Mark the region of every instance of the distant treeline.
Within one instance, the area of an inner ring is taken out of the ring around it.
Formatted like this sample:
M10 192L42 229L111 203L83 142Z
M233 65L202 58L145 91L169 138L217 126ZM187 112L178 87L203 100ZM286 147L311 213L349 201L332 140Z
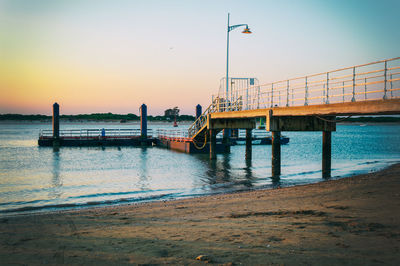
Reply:
M89 114L67 115L60 115L60 118L64 120L76 121L79 120L92 120L96 121L109 120L134 121L140 120L140 117L134 114L128 113L130 114L123 114L101 113L95 113L93 114ZM11 114L0 114L0 120L29 120L36 121L47 120L51 120L52 116L42 115L33 115ZM171 117L161 116L153 116L149 115L148 118L149 121L171 121ZM194 121L196 117L189 115L180 115L176 117L176 121Z
M112 120L119 120L123 122L132 121L139 121L140 117L134 114L123 114L101 113L96 113L92 114L65 115L60 115L60 119L72 121L87 120L97 121ZM51 120L52 116L42 115L33 115L11 114L0 114L0 120L17 120L34 121ZM342 121L345 122L400 122L400 117L396 117L394 116L390 117L384 116L386 117L351 117ZM173 121L173 118L166 116L153 116L149 115L148 118L149 121ZM189 115L178 115L176 118L177 121L194 121L196 117ZM337 119L339 120L342 118L338 117Z

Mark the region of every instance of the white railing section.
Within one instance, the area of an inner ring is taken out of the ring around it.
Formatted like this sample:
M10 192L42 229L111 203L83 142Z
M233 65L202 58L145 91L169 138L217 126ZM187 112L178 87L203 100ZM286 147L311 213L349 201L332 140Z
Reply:
M218 112L261 109L275 107L302 106L310 105L340 103L381 99L392 99L400 97L400 57L330 71L266 84L250 86L244 89L240 89L231 88L235 91L228 91L228 96L222 89L217 96L213 96L213 104L217 104L213 109Z
M66 130L60 130L59 132L61 138L72 138L83 139L100 137L107 138L122 138L141 137L141 129L68 129ZM43 139L46 138L53 138L53 130L40 130L39 134L39 138ZM147 129L147 136L151 138L153 134L152 129Z
M191 139L189 136L189 132L186 130L167 129L157 129L156 132L156 134L159 139L167 139L175 141L190 141Z

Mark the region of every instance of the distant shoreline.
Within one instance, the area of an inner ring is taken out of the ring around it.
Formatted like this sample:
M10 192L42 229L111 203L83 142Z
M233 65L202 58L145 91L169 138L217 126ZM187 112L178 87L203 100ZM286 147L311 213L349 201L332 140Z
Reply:
M97 113L93 114L64 115L59 116L62 123L70 122L81 122L86 123L86 122L117 123L125 124L126 123L140 123L140 117L134 114L128 114ZM380 123L378 124L387 123L393 123L397 124L400 123L400 116L379 116L375 117L368 116L364 117L352 117L343 119L338 116L338 124L361 123L361 124ZM48 123L52 121L52 116L42 115L33 115L11 114L0 114L0 122L19 122L21 121L25 123L30 122ZM174 118L163 116L152 116L150 115L147 117L149 122L158 122L173 123ZM190 115L180 115L176 117L177 122L195 122L195 117Z
M60 120L63 121L119 121L122 123L124 123L136 121L140 121L140 117L134 114L124 114L102 113L95 113L91 114L65 115L60 115ZM52 116L44 115L34 115L12 114L0 114L0 121L6 121L4 120L13 121L41 121L46 122L52 120ZM194 121L195 117L191 115L177 115L176 117L170 116L163 116L159 115L155 116L149 115L147 117L148 121L160 121L171 122L176 119L177 122L184 121Z
M60 119L60 122L64 124L83 124L87 123L94 124L110 124L131 125L140 125L140 120L136 120L124 122L122 122L119 120L80 120ZM341 121L336 123L339 125L396 125L400 124L400 120L398 121L388 121L390 122L382 121L370 121L366 122L360 121ZM51 124L53 120L49 119L47 120L0 120L0 124ZM173 125L173 121L169 121L149 120L148 123L151 124L162 124L166 125L169 124ZM195 120L182 120L177 122L179 124L192 124Z
M63 125L74 124L102 124L123 125L140 125L140 121L130 121L121 123L120 120L70 120L60 119L60 121ZM0 124L50 124L53 122L50 120L0 120ZM151 124L159 124L166 125L170 124L173 125L174 121L167 121L149 120L148 123ZM178 121L178 125L192 124L195 121Z

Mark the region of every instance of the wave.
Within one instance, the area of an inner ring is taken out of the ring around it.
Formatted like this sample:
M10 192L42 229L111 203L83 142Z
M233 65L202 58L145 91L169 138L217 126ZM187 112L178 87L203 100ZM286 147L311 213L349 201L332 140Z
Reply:
M69 203L55 204L51 204L36 206L27 206L2 210L0 210L0 214L5 214L16 213L14 214L29 212L58 210L76 208L82 208L91 206L112 205L122 203L148 202L159 200L167 198L169 199L178 197L180 193L168 193L166 194L154 195L145 197L127 198L121 198L113 200L106 200L92 201L81 203Z

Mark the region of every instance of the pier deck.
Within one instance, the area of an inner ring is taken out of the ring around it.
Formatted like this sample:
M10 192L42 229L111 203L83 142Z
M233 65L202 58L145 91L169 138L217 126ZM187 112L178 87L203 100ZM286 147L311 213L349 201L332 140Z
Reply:
M69 130L59 130L60 135L58 139L56 139L57 145L62 146L141 146L143 145L148 146L157 144L157 139L152 136L152 130L148 130L148 135L142 138L140 129L71 129ZM39 146L53 146L55 140L52 130L42 130L39 134L39 138L38 142Z

